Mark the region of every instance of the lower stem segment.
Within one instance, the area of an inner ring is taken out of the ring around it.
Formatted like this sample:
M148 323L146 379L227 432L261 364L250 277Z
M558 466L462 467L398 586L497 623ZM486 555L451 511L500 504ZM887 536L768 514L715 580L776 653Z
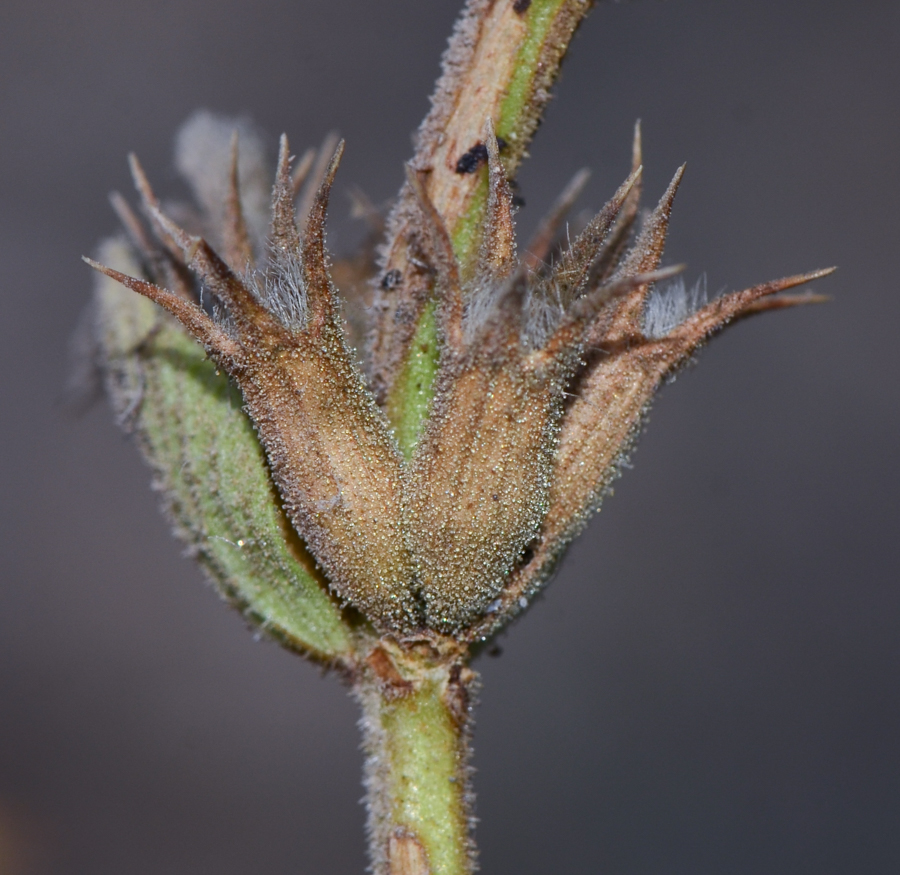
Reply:
M362 726L366 756L365 777L370 861L374 875L470 875L474 870L474 860L469 759L470 755L471 693L477 676L467 668L459 654L440 654L430 642L412 650L381 643L375 647L355 684L355 694L363 709Z

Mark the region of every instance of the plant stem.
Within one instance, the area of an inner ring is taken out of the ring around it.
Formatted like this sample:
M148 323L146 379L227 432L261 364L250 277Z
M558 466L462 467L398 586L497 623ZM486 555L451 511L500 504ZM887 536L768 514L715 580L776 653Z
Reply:
M356 678L355 692L362 706L371 864L375 875L464 875L474 870L469 762L470 692L476 676L466 667L466 652L448 639L430 639L401 645L384 639L373 648ZM483 160L471 158L483 144L485 123L490 118L504 143L503 162L511 178L523 158L549 96L549 90L574 33L594 0L468 0L452 37L429 113L419 131L412 167L424 175L422 184L449 232L464 278L477 256L477 242L487 199L487 181ZM420 219L413 190L405 185L389 221L383 253L381 291L375 307L379 320L370 350L373 380L404 457L411 458L431 404L441 345L432 292L433 276L416 257Z
M457 647L442 648L429 641L402 650L383 640L369 655L366 666L355 684L355 692L363 710L362 726L366 756L365 779L367 793L369 852L374 875L469 875L474 869L471 804L472 794L469 785L470 699L476 675L465 666Z
M470 172L461 170L459 160L483 143L485 121L491 119L505 145L502 157L508 175L513 178L539 122L553 82L576 29L594 0L533 0L514 4L511 0L468 0L444 58L443 74L432 97L432 109L421 125L411 166L425 174L424 187L450 233L464 278L478 255L476 243L487 197L486 169L475 161ZM388 222L388 237L383 248L383 277L393 276L377 303L380 322L371 351L374 383L405 456L411 455L429 407L440 346L434 308L430 303L433 276L418 265L416 257L418 214L412 189L405 185Z

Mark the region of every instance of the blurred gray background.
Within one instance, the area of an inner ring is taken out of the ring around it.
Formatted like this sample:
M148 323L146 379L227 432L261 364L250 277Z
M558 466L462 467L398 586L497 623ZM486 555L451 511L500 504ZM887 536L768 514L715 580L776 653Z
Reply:
M749 873L897 873L900 869L900 584L898 553L898 316L900 5L894 0L601 1L579 34L520 181L527 204L518 221L526 232L576 168L590 164L595 172L582 205L599 206L627 172L632 123L644 119L647 198L655 200L680 162L690 166L676 205L668 262L688 261L690 281L705 272L712 292L837 263L840 273L815 285L832 303L746 321L718 339L659 398L630 469L535 610L501 638L502 657L479 661L484 684L476 731L479 844L486 873ZM336 127L349 141L330 224L330 245L340 254L359 237L346 193L356 183L378 202L396 192L459 0L300 0L159 0L153 3L5 0L0 7L0 366L2 373L0 699L0 872L117 874L360 873L365 865L355 708L336 679L252 636L218 599L169 534L138 453L101 402L78 418L62 406L67 340L88 298L92 277L78 259L115 228L106 193L129 188L125 154L137 150L159 191L179 195L170 146L178 125L197 107L251 116L272 138L287 130L297 151Z

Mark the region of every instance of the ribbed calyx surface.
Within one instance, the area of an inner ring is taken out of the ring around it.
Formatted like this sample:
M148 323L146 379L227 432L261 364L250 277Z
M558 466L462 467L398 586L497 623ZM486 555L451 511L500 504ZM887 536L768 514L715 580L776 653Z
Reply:
M167 310L239 387L287 516L336 598L357 610L375 629L401 638L430 631L465 641L486 637L519 611L549 575L562 550L598 505L654 391L707 337L737 317L810 299L774 295L820 274L793 277L723 297L683 317L662 335L647 331L648 294L680 268L660 268L671 207L683 169L635 235L641 172L638 137L631 172L607 204L564 249L557 236L571 190L521 258L516 254L513 195L490 118L483 129L487 195L473 264L461 265L442 217L429 197L423 172L409 168L407 185L414 196L417 256L430 272L439 350L428 415L409 458L405 458L345 335L324 241L325 211L343 143L307 182L308 211L298 224L295 208L300 180L292 171L287 139L283 138L273 187L269 235L254 247L243 203L237 138L221 188L221 255L200 235L186 232L162 210L136 159L132 166L151 234L121 199L117 206L143 259L145 276L129 276L110 267L93 266ZM309 174L308 159L298 169Z

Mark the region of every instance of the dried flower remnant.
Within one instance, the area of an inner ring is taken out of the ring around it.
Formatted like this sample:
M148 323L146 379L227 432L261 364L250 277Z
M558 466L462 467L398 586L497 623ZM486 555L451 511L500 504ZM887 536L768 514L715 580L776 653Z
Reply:
M273 180L267 182L253 129L201 113L181 133L178 163L197 195L199 212L164 210L136 159L131 162L143 219L118 194L112 201L131 242L105 246L97 301L110 390L123 418L137 430L178 527L227 597L273 637L344 672L363 707L372 862L376 873L470 872L474 865L467 747L474 675L468 667L471 645L487 640L527 606L601 500L628 451L656 389L711 336L739 317L820 299L783 293L828 271L790 277L706 301L705 290L686 291L677 266L662 267L667 230L683 167L638 228L642 167L639 127L628 175L603 208L567 246L559 231L588 176L578 173L522 253L517 253L513 173L545 99L547 58L558 60L587 5L569 2L497 3L472 0L452 41L437 95L376 263L371 246L352 262L331 262L325 248L326 209L344 145L331 138L293 164L283 136ZM370 337L365 367L357 363L334 279L345 293L367 302L353 311L355 335ZM469 107L459 101L498 63L500 84ZM508 94L526 61L532 64L531 95L510 104ZM360 195L356 205L379 231L384 225ZM472 113L488 108L475 129Z

